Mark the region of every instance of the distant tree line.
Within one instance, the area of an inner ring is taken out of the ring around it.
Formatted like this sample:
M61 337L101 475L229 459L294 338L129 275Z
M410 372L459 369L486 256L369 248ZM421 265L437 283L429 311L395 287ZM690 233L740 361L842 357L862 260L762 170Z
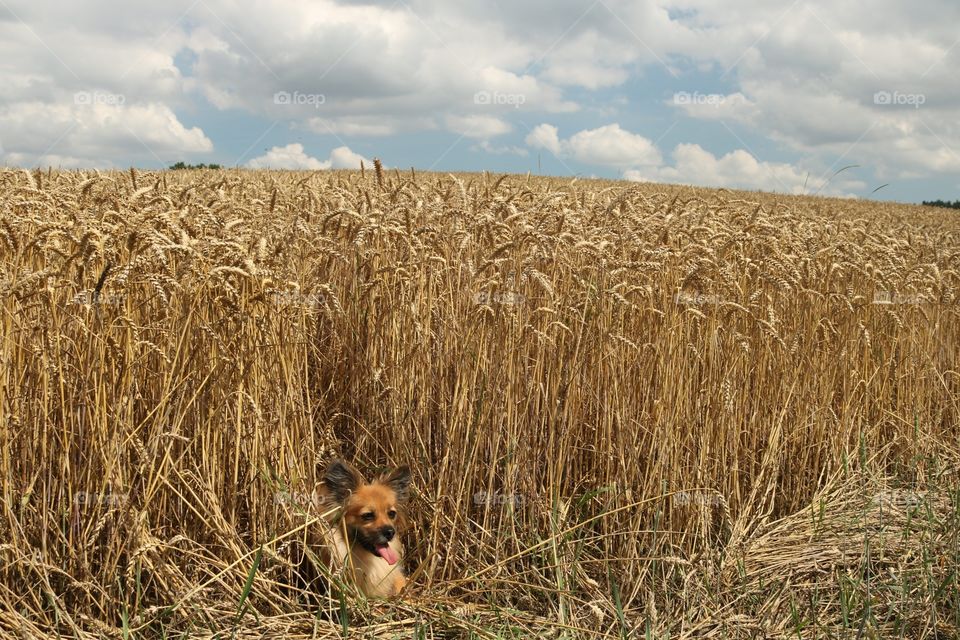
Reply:
M181 161L174 164L169 167L170 170L181 170L204 169L208 169L217 170L221 169L221 165L217 164L206 164L202 163L198 164L187 164Z
M929 206L939 207L943 208L960 209L960 200L951 202L938 199L933 201L923 201L922 205Z

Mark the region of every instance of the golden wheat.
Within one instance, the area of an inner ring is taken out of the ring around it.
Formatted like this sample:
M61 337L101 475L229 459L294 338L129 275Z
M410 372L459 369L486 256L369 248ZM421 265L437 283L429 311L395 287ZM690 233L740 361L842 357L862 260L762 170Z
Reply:
M0 381L0 632L25 637L171 637L236 633L242 637L401 637L535 635L794 637L798 634L945 637L960 633L958 577L960 218L950 212L896 204L596 181L481 175L387 174L376 160L373 172L3 172L0 176L0 289L3 299ZM371 471L402 461L415 468L408 541L412 592L389 607L346 593L346 607L299 590L292 560L318 519L312 498L325 462L342 455Z

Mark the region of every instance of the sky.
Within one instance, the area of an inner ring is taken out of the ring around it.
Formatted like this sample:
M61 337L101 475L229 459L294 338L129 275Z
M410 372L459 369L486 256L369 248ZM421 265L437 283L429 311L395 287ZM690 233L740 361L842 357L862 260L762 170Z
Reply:
M960 3L950 0L852 2L848 0L482 0L274 0L270 1L178 0L163 2L0 0L0 165L30 168L162 168L179 161L256 168L318 169L355 167L378 156L387 167L442 171L484 171L607 178L915 202L960 197Z

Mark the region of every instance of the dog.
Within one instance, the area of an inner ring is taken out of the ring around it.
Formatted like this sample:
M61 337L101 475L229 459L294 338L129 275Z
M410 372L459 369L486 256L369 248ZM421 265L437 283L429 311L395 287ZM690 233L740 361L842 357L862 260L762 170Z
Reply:
M406 583L402 562L404 549L396 533L403 523L401 509L407 499L411 477L409 467L402 466L368 483L357 469L342 460L335 460L325 471L321 490L322 502L327 507L324 551L320 557L335 575L340 575L354 584L368 597L388 598L398 595Z

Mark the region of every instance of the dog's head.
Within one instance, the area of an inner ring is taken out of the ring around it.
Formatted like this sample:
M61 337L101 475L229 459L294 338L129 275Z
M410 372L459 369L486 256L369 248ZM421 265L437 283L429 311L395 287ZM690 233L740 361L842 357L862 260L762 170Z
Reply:
M399 509L406 500L410 482L409 467L401 466L370 483L366 482L361 474L347 462L336 460L328 468L324 476L324 483L331 497L342 507L341 517L351 543L359 545L369 552L382 558L391 565L396 564L399 559L396 553L389 545L396 535L399 519Z

